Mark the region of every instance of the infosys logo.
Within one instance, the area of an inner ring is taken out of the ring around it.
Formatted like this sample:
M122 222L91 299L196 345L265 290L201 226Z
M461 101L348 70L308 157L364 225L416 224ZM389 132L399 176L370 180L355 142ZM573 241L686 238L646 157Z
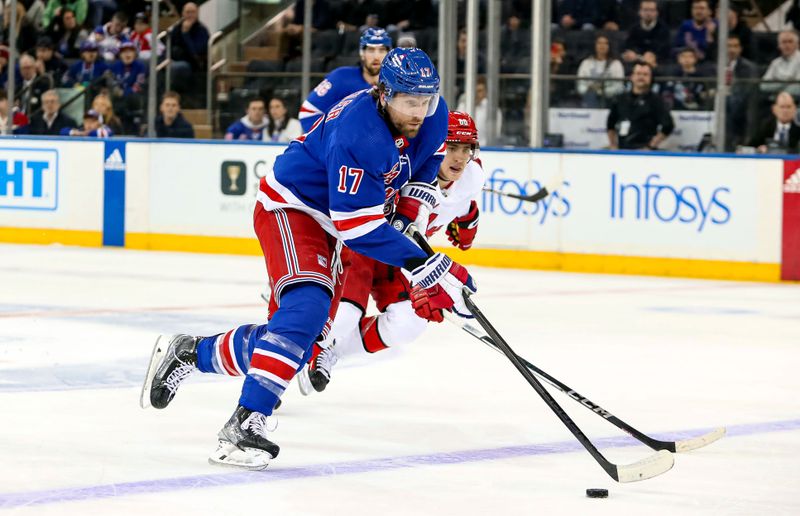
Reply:
M663 223L683 224L695 227L697 232L702 232L710 225L724 225L730 221L732 214L728 202L730 191L729 187L704 188L691 184L670 184L662 180L659 174L649 174L643 182L624 182L615 173L611 173L610 192L611 218L616 219L652 221Z

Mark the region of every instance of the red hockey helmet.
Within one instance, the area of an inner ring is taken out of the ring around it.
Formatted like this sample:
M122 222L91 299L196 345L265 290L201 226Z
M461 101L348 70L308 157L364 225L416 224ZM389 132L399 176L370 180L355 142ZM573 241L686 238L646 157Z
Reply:
M464 112L450 111L448 121L448 131L446 139L446 143L452 143L467 144L471 146L473 158L477 157L477 154L479 145L477 128L474 121L470 115Z

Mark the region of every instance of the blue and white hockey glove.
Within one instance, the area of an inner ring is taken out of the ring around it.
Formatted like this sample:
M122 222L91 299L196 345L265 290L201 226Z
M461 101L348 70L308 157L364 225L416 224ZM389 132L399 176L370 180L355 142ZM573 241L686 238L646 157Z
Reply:
M440 192L438 188L431 184L415 182L405 184L400 190L399 199L391 225L401 233L405 233L409 225L413 224L423 232L428 227L429 217L435 207L439 204Z
M465 288L471 293L475 293L477 289L474 281L465 268L454 262L447 256L441 253L436 253L427 259L425 263L411 271L411 281L412 287L426 290L430 309L446 309L451 310L461 317L469 318L473 317L467 308L462 297L462 292Z

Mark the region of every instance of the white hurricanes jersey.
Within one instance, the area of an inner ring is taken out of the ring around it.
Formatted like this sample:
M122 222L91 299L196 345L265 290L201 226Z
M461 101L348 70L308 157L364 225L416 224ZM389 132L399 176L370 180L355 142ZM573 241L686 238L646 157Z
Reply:
M429 224L427 234L430 235L447 225L454 219L468 213L471 201L478 199L486 180L486 175L479 161L473 160L467 164L461 177L447 188L442 190L443 196L440 204L434 209L432 218Z

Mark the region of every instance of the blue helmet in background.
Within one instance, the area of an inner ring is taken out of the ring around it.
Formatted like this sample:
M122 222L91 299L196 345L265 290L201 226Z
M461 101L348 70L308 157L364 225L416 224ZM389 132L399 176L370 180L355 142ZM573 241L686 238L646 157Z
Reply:
M440 78L432 61L423 50L416 48L394 48L384 58L379 75L379 83L384 84L386 97L390 98L396 93L405 93L415 95L438 95L439 91Z
M360 38L360 49L364 49L368 46L384 46L388 49L392 49L392 40L388 33L383 28L367 28L362 34Z

